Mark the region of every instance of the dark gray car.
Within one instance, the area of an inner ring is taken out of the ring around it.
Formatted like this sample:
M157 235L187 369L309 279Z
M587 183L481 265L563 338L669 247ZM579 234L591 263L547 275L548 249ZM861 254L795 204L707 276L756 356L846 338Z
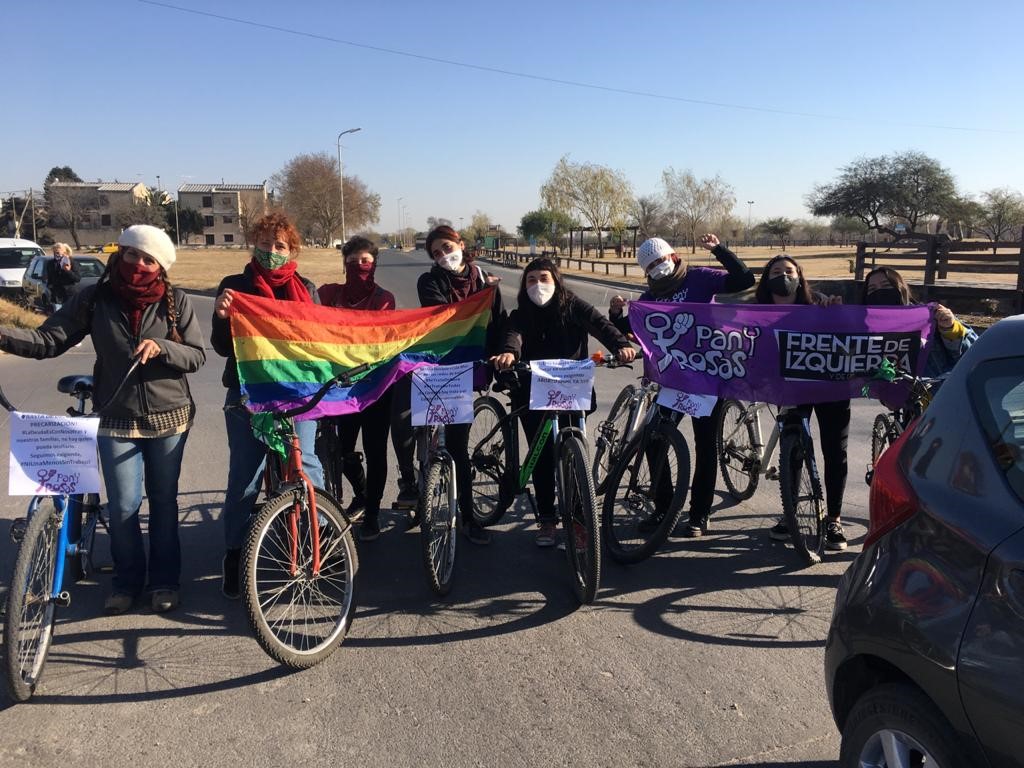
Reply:
M1024 765L1024 315L1005 319L986 331L958 364L920 420L884 454L876 466L870 493L870 524L863 550L841 579L825 656L826 683L834 717L842 735L841 766L916 766L1018 768Z

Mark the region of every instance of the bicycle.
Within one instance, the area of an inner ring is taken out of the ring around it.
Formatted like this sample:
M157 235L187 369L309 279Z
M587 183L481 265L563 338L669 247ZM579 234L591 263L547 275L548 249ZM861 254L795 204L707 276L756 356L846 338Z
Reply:
M266 411L267 460L264 475L264 499L252 521L242 555L242 595L251 628L260 646L269 656L285 666L297 669L309 668L326 658L342 643L348 631L355 608L355 581L358 569L358 558L352 534L352 521L328 492L314 487L302 469L301 446L291 418L310 412L335 385L347 386L369 366L362 365L339 374L323 385L305 404L290 409ZM225 407L243 407L241 403Z
M30 500L25 517L15 520L10 530L11 539L18 547L9 591L7 596L4 629L4 676L11 698L18 702L27 701L33 694L41 678L52 640L57 608L67 608L71 602L71 595L65 588L65 578L80 582L94 568L93 555L97 527L107 528L103 507L97 493L81 494L37 495ZM57 384L58 391L76 398L76 405L68 408L67 413L74 417L95 417L115 399L141 362L136 357L110 397L100 406L87 413L85 407L93 395L93 376L75 375L62 377ZM0 405L13 414L16 410L0 388Z
M792 418L797 412L794 407L782 407L773 413L766 403L744 403L734 399L723 402L716 438L718 459L724 482L731 495L738 501L749 499L756 490L761 476L768 480L779 481L784 516L794 548L807 565L820 563L825 537L825 519L822 486L817 467L808 417ZM767 408L775 422L767 443L763 442L760 415ZM777 447L779 452L778 468L770 466Z
M628 386L621 392L609 417L598 426L598 446L595 450L594 473L605 454L612 462L603 482L602 532L605 545L613 559L624 564L637 563L653 555L666 540L678 521L687 495L690 478L690 456L686 440L677 428L682 415L656 402L661 385L644 378L640 387Z
M346 510L353 522L359 522L363 515L364 507L355 505L358 498L356 494L359 488L365 488L366 479L362 452L355 451L347 454L343 452L338 417L326 417L318 420L315 444L315 451L324 471L324 489L333 499L341 501L343 497L343 478L348 479L353 490L353 502Z
M516 419L530 408L528 403L508 411L494 396L484 395L474 402L474 419L470 434L470 460L474 493L474 516L481 525L494 525L519 495L525 493L536 514L536 504L527 486L549 437L553 440L557 459L556 490L560 515L566 538L566 552L572 576L573 591L581 604L593 603L598 590L600 577L599 526L592 476L587 459L587 443L584 414L580 411L549 411L530 442L525 461L520 463L519 435ZM516 363L507 374L502 374L494 390L509 392L520 387L518 375L531 371L528 363ZM614 367L621 365L594 355L595 365ZM572 422L567 426L559 427L560 413ZM477 492L478 484L490 489L488 495Z

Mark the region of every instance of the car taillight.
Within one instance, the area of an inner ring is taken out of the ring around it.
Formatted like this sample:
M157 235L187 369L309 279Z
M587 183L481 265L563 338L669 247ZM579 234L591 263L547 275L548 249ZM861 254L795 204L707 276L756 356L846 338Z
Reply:
M883 454L875 465L869 493L869 527L863 546L868 546L883 535L908 519L917 511L918 505L917 497L905 476L899 462L899 458L905 443L917 424L911 424Z

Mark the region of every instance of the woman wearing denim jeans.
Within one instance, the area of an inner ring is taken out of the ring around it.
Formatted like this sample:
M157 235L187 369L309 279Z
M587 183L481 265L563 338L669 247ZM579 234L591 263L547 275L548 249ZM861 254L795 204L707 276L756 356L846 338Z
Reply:
M212 327L212 345L217 353L227 358L222 382L227 389L225 401L225 421L229 454L228 478L223 515L225 539L225 553L222 564L222 593L231 600L239 597L239 566L241 549L260 488L267 447L254 435L248 414L240 404L240 387L228 315L234 294L239 292L281 301L320 303L314 284L298 275L296 259L301 247L301 239L297 229L284 213L274 211L265 215L254 224L249 239L254 245L252 258L242 273L225 277L218 288ZM315 452L316 420L295 421L301 445L303 469L315 486L323 488L323 470Z
M148 225L135 225L121 232L118 252L112 255L98 283L81 291L36 330L4 329L0 332L0 349L23 356L40 358L58 356L91 335L97 356L94 371L94 402L106 403L137 356L142 364L100 414L98 446L106 493L114 571L112 592L104 603L107 613L123 614L148 587L153 611L171 611L179 602L181 556L178 534L178 481L186 439L196 412L185 375L199 369L205 362L204 344L199 324L186 293L171 286L166 276L176 258L175 247L164 231ZM148 568L139 518L144 486L149 506L149 551Z

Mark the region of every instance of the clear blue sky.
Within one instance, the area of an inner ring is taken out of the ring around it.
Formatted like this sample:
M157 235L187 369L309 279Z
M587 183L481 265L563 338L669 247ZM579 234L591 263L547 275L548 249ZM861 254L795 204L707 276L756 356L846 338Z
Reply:
M379 231L394 230L402 196L412 225L422 229L428 215L467 220L479 208L511 230L524 212L539 207L539 189L561 155L607 165L625 172L637 194L657 193L663 167L690 168L700 176L719 174L736 189L737 215L744 219L751 199L754 217L807 217L802 196L855 157L916 148L948 166L967 193L1004 185L1024 190L1024 105L1020 45L1024 4L1016 0L961 2L745 2L738 0L616 2L359 0L277 1L167 0L174 5L270 25L271 30L128 0L89 2L37 0L10 4L4 11L6 113L0 133L4 149L0 192L40 186L51 166L70 165L85 179L141 180L169 188L188 182L260 183L300 152L335 151L337 133L350 127L363 128L344 142L344 171L358 175L383 198ZM608 92L464 68L292 34L283 29L527 74L674 97L758 108L743 109Z

